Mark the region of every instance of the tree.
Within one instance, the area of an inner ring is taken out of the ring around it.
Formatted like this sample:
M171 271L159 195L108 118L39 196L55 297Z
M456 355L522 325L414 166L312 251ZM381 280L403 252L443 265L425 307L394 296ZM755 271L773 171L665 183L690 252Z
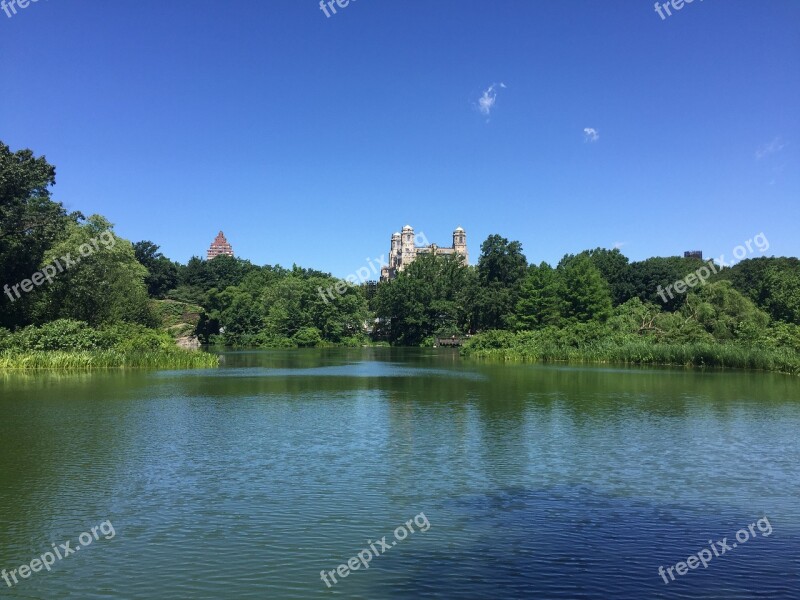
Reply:
M156 298L164 298L167 292L175 288L178 280L178 270L174 263L164 256L159 250L159 246L149 241L140 241L133 245L136 258L149 272L145 280L150 296Z
M206 262L206 290L214 287L220 289L224 289L230 286L239 285L247 274L259 269L250 262L250 261L225 255L220 255Z
M427 338L447 332L466 332L470 326L469 303L472 278L470 269L463 264L463 258L457 255L443 256L426 254L420 256L393 280L380 285L374 301L378 315L388 323L388 337L394 343L404 345L418 345Z
M512 287L519 283L526 275L527 261L522 249L521 243L517 241L510 242L502 236L494 234L489 236L481 246L481 252L477 267L478 275L482 284L500 283L506 287Z
M64 268L49 285L40 289L35 309L37 322L42 322L63 318L84 321L92 325L108 324L118 322L132 322L147 325L157 325L149 306L146 287L144 283L147 271L136 259L132 243L114 235L111 224L100 215L93 215L83 224L69 223L65 237L45 253L43 264L53 264L57 259ZM75 264L71 266L66 265L65 255L70 255Z
M566 256L558 266L563 281L564 297L564 304L563 315L568 322L604 321L610 316L612 307L610 290L608 284L603 278L599 270L586 254L574 257Z
M774 319L797 325L800 325L800 262L796 259L786 259L787 265L773 264L767 270L765 276L765 285L768 290L769 297L766 306Z
M491 234L481 246L481 253L477 267L478 286L474 291L473 301L474 311L473 319L476 329L498 329L510 327L514 320L514 312L519 293L520 286L527 272L527 259L523 253L521 243L517 241L510 242L504 237Z
M232 286L220 294L220 303L225 308L220 312L212 312L212 319L217 319L220 326L224 327L226 339L233 345L245 345L249 336L256 335L264 329L264 312L251 296Z
M709 268L708 264L700 259L677 257L655 257L639 262L635 262L630 265L630 281L633 296L640 298L644 302L653 303L669 311L674 311L679 309L685 301L686 295L673 292L672 298L665 292L666 302L659 296L659 287L664 290L671 285L702 267Z
M559 325L562 320L562 315L565 311L564 300L565 291L561 274L543 261L539 266L532 265L529 269L528 273L521 286L518 300L516 304L516 329L537 329L551 325Z
M696 320L680 313L662 311L660 307L650 303L644 303L638 298L632 298L625 303L614 308L612 316L607 323L609 328L617 338L621 333L624 337L643 338L651 338L655 341L661 342L684 343L714 343L714 338Z
M45 157L35 158L31 150L22 150L12 153L8 146L0 141L0 282L12 286L31 277L39 268L45 253L62 235L68 222L77 222L81 217L80 213L67 214L63 206L50 199L50 187L55 184L55 168L46 161ZM32 296L28 294L18 298L3 293L0 297L0 327L17 327L31 322Z
M768 315L757 307L751 300L733 288L730 281L720 281L709 284L690 293L680 312L685 317L694 320L718 341L731 341L735 340L751 342L758 341L762 336L770 320Z
M734 287L770 314L773 319L800 325L800 260L794 258L760 257L760 258L744 260L725 271L723 277L731 281Z
M323 339L330 342L339 343L349 338L355 338L364 335L364 326L370 319L366 298L363 291L360 287L348 285L341 294L335 291L323 297L319 292L321 288L324 292L339 282L328 275L316 275L305 279L305 301L310 313L310 319L315 329L319 331Z
M589 257L591 261L609 285L612 297L612 301L615 306L622 304L634 296L634 290L631 280L631 270L628 258L622 254L619 249L610 249L598 248L581 253Z

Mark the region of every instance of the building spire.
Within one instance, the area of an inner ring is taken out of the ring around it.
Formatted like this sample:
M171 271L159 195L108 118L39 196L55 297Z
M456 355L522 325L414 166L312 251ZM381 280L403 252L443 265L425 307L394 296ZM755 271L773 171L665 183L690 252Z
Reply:
M224 255L233 257L234 253L232 247L225 237L223 232L220 230L207 252L207 260L211 260L217 256Z

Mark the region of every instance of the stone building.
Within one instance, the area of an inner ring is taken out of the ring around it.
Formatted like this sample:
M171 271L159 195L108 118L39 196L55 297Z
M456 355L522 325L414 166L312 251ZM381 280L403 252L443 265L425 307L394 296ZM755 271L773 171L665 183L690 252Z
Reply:
M225 237L222 231L220 231L207 252L207 260L211 260L217 256L224 255L233 257L234 253L232 247Z
M427 239L423 233L415 235L413 228L407 224L401 231L394 233L391 238L391 247L389 255L388 264L381 269L381 281L387 281L394 278L420 255L424 254L447 255L458 254L464 257L465 263L468 264L468 254L465 231L459 226L453 233L452 247L441 247L435 244L429 244Z

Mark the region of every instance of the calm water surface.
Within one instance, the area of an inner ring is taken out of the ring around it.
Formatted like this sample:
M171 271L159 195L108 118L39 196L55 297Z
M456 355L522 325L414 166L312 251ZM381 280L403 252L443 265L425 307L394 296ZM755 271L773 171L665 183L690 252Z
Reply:
M78 535L110 520L114 537L100 539L11 587L0 578L0 598L49 599L451 598L633 598L800 598L800 378L757 373L523 365L508 366L464 361L451 351L368 349L225 353L223 368L213 371L0 375L0 569L13 570L68 540L79 546ZM709 547L709 540L735 542L736 531L766 517L747 541L667 584L657 572ZM329 589L320 577L384 536L397 544ZM396 542L394 529L423 512L430 527Z

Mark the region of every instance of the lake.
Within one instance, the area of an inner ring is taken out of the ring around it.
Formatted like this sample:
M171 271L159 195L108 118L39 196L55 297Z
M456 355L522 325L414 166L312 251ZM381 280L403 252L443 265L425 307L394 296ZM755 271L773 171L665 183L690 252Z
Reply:
M451 350L377 348L225 352L220 370L9 374L0 375L0 564L11 585L0 579L0 597L32 599L294 598L568 598L573 599L714 598L800 598L800 378L775 374L646 368L634 369L587 366L507 365L464 360Z

